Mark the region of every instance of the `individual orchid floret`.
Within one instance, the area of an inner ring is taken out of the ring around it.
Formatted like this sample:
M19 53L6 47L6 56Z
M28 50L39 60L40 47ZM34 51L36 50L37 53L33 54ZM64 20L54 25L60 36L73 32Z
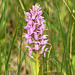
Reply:
M45 21L46 22L43 16L42 15L43 12L42 11L40 7L40 5L36 4L35 3L35 7L33 4L32 9L30 9L30 13L28 12L26 12L25 19L25 20L27 23L26 27L25 25L24 28L26 31L27 29L27 33L24 33L24 37L26 38L26 43L29 43L31 45L29 46L25 46L28 48L29 52L29 56L32 56L32 53L35 52L35 54L38 50L39 54L44 54L44 57L46 57L46 52L48 49L47 47L46 49L46 44L47 44L51 45L48 43L47 36L49 35L43 35L43 32L48 29L45 28L46 23L45 25Z

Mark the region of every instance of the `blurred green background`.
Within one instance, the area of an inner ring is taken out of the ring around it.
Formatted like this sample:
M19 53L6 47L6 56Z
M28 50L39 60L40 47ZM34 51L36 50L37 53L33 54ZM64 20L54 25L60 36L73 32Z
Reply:
M51 43L52 47L52 48L48 46L46 47L51 48L50 50L50 54L47 53L47 54L46 58L42 57L41 59L40 57L40 70L39 75L75 75L75 33L75 0L0 0L0 75L4 74L5 75L25 75L35 75L35 64L34 59L33 59L28 56L28 52L26 48L25 49L25 45L29 45L25 43L26 39L23 38L23 33L26 32L23 28L23 26L27 26L26 25L25 19L24 21L25 16L24 12L29 12L29 8L32 8L32 5L39 3L41 8L42 8L43 13L42 16L44 16L46 21L46 28L49 30L45 33L43 34L48 34L49 43ZM24 7L24 9L22 8ZM22 6L23 4L23 7Z

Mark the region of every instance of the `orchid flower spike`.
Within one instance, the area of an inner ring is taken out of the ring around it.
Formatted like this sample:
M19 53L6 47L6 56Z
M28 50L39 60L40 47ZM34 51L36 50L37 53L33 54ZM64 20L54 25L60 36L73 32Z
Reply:
M33 4L32 9L30 9L30 13L28 12L26 12L25 20L27 23L26 27L25 25L24 28L26 31L27 29L27 33L24 33L24 37L27 39L26 42L27 43L31 44L29 45L31 46L25 46L28 47L29 52L29 56L32 56L32 52L35 51L36 54L36 51L39 51L41 47L41 51L39 53L44 55L45 58L46 54L46 51L49 49L44 47L46 47L46 44L50 44L46 42L48 42L47 37L49 35L43 35L43 32L48 29L45 28L46 23L45 25L45 20L43 16L41 16L43 12L42 11L40 7L40 5L36 4L35 3L35 7Z

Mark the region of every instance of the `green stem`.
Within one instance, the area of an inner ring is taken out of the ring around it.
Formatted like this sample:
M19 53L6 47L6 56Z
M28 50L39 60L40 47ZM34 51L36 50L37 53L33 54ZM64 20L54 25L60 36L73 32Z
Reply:
M1 42L0 45L0 75L1 75L1 66L2 68L1 61Z
M39 62L38 55L38 51L36 54L36 75L40 74L39 73Z

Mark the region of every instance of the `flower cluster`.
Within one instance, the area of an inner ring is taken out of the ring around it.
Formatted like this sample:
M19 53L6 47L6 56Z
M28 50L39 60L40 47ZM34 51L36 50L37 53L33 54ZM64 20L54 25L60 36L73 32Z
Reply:
M26 12L25 20L27 23L27 25L23 28L27 30L27 33L24 33L24 37L27 39L26 43L28 43L32 46L24 46L28 48L29 52L29 56L33 55L32 54L32 52L33 50L36 54L36 51L39 51L40 54L44 54L44 58L46 55L45 51L46 51L49 49L44 47L46 47L46 44L50 44L46 42L48 42L48 40L46 40L46 39L48 35L43 35L43 31L48 29L45 28L45 20L43 16L41 16L42 12L42 11L39 5L37 4L35 4L35 6L33 5L31 10L30 8L30 13L28 12Z

